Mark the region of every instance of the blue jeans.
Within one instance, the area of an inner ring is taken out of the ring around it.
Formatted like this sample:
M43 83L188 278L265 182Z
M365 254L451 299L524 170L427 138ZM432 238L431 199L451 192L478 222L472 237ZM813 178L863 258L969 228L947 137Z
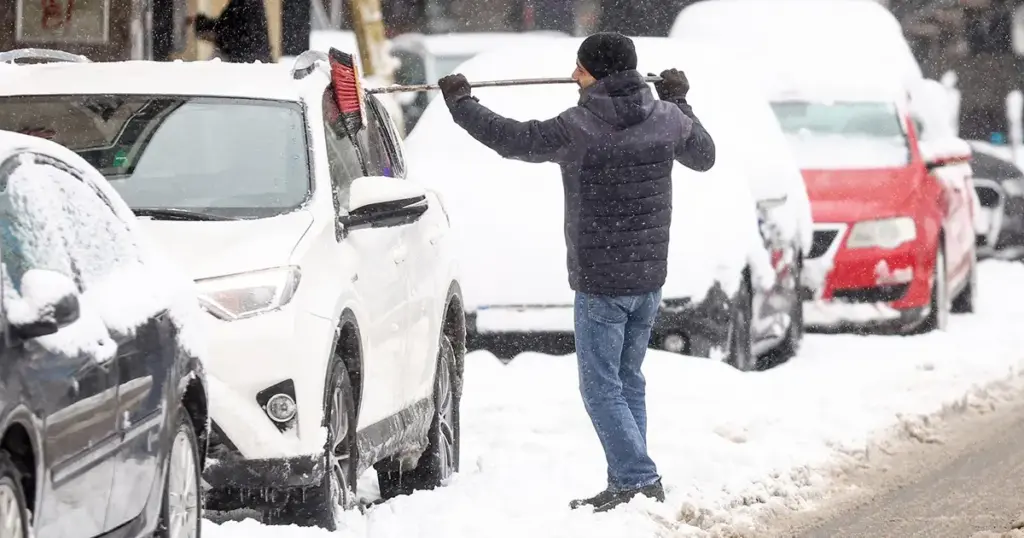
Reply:
M647 453L646 428L645 380L641 369L661 299L661 290L643 295L612 297L577 293L574 306L576 351L578 360L580 388L583 401L605 453L608 469L608 488L614 491L629 490L653 484L660 479L655 464Z

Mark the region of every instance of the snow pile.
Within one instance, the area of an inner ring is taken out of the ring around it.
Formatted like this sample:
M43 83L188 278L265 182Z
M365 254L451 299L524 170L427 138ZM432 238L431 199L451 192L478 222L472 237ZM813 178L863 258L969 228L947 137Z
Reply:
M219 524L205 523L210 538L395 537L447 538L508 537L605 538L672 536L765 536L755 521L764 514L808 506L845 465L869 462L875 442L893 435L929 440L929 421L921 418L985 396L978 388L1017 374L1024 363L1024 335L1018 329L1024 310L1024 288L1014 285L1024 277L1021 265L987 261L980 266L979 314L953 317L949 332L915 337L807 336L801 356L769 372L744 374L720 363L651 351L645 369L648 382L649 444L667 488L667 502L661 506L643 498L606 514L568 510L568 500L601 490L605 477L603 455L579 398L575 358L524 353L505 366L485 351L468 355L463 406L461 471L448 487L398 498L361 514L355 510L344 515L347 528L333 535L320 530L261 526L252 520Z
M205 356L205 342L193 283L177 272L171 263L149 247L135 228L135 216L101 175L74 153L49 141L5 133L0 143L11 141L44 154L53 155L76 168L70 171L24 159L7 178L7 207L3 207L5 259L4 263L5 299L11 303L40 301L31 285L26 289L24 277L32 269L49 270L72 279L75 288L82 291L79 301L81 312L79 320L57 334L36 338L37 343L56 352L72 354L82 351L93 353L101 360L111 359L116 351L116 336L131 336L142 323L167 309L179 332L178 339L185 350L197 357Z
M564 195L557 164L532 164L503 159L455 125L443 100L432 101L405 143L411 176L443 195L462 254L463 289L470 309L483 305L572 304L572 294L567 285L563 223ZM775 275L758 233L755 205L747 175L757 168L770 169L769 157L752 159L750 144L757 144L759 135L774 127L777 144L772 147L788 155L785 142L766 103L760 101L761 123L748 122L737 102L744 99L721 68L706 60L686 65L693 88L690 101L720 147L715 168L701 174L676 165L671 249L669 257L670 275L662 296L669 298L691 298L698 302L717 280L728 293L737 290L743 266L750 265L757 285L770 287ZM553 39L545 44L526 44L516 50L483 52L457 69L473 81L500 78L563 76L572 68L578 43L577 39ZM578 102L577 88L570 84L508 88L482 88L473 92L484 104L503 115L520 120L552 118ZM642 72L662 70L679 62L678 52L664 45L670 40L637 39ZM778 161L791 185L773 190L776 195L797 184L804 188L795 164ZM754 180L768 181L779 180L762 171ZM492 285L497 274L503 285ZM764 156L769 150L752 155Z

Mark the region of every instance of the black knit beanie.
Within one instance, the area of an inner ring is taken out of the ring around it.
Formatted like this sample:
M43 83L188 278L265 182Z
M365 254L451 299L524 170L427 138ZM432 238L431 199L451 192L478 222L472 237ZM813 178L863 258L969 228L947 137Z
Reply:
M596 79L601 79L609 75L625 71L636 69L638 60L634 44L630 38L617 32L603 32L593 34L586 38L581 45L578 52L578 62Z

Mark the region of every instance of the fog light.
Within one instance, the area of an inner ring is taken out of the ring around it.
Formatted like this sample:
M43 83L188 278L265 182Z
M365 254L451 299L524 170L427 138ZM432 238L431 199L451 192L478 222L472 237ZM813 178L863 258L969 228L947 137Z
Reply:
M266 411L271 420L278 422L286 422L295 417L297 410L296 402L290 395L279 393L270 398L267 402L266 407Z
M663 337L662 345L665 350L674 353L680 353L685 349L686 339L680 335L676 334L670 334Z

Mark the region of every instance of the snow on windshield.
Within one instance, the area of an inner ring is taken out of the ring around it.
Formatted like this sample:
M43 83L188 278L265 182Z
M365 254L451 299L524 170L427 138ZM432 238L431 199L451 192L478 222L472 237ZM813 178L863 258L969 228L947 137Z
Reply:
M48 133L47 138L73 150L105 176L132 208L186 208L229 217L267 217L288 212L305 202L310 190L304 123L299 103L220 98L125 96L62 96L0 97L5 113L0 119L0 128L17 131L28 125Z
M772 107L803 169L839 169L897 167L906 166L910 159L909 145L898 109L893 103L881 102L840 102L774 101Z
M563 235L563 192L558 165L537 165L502 159L454 124L443 100L431 102L405 144L412 174L442 193L452 219L453 229L463 245L464 287L466 298L479 304L572 303L565 274L565 251ZM701 299L716 280L729 292L736 290L741 267L751 264L758 286L774 280L774 274L758 233L753 197L745 180L742 157L728 155L743 148L744 140L722 144L715 168L702 174L676 165L673 175L675 180L670 275L664 291L664 297ZM526 76L567 76L572 71L578 39L555 42L534 53L529 50L495 51L478 55L456 69L472 80ZM574 85L476 89L473 93L496 112L519 120L551 118L577 102L579 93ZM705 75L692 75L694 109L713 135L725 138L727 120L715 119L731 111L729 101L719 97L712 73ZM673 51L637 40L642 70L658 72L679 62ZM507 275L505 286L493 287L495 274ZM529 282L529 289L517 286L516 282Z
M5 256L3 265L4 301L12 315L28 322L51 297L38 296L41 282L67 279L80 293L79 302L81 313L78 320L54 334L33 339L36 343L52 351L72 355L83 351L101 361L113 358L117 348L114 338L118 335L131 336L138 327L160 312L168 309L179 332L179 342L198 358L205 355L204 343L197 317L200 313L191 284L169 269L156 264L158 258L142 242L132 226L131 213L114 192L99 184L100 195L82 179L90 173L81 161L62 157L80 167L68 169L58 161L39 163L26 157L8 174L5 191L0 196L0 234ZM93 179L103 180L92 170Z

